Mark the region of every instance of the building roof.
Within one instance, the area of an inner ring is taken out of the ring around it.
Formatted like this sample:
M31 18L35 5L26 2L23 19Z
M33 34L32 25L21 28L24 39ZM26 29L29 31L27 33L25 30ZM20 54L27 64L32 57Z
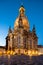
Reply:
M5 49L5 46L0 46L0 48Z
M43 45L38 45L37 44L38 48L43 48Z

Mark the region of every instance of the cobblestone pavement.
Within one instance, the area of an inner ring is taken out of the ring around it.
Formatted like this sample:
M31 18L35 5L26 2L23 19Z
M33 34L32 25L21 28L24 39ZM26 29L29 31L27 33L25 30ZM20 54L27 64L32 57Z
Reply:
M0 56L0 65L43 65L43 55L37 56L32 56L32 57L24 55L15 55L13 56Z

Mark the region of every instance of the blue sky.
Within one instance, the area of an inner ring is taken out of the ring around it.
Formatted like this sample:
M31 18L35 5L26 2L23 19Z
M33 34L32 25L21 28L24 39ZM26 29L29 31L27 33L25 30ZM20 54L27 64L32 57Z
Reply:
M19 14L19 9L22 3L23 3L24 7L25 7L26 13L25 13L29 21L30 25L30 29L31 31L34 23L36 28L36 33L38 37L38 44L39 44L43 45L43 0L0 0L0 45L4 46L6 42L5 43L5 39L8 33L8 29L10 25L13 29L14 27L14 23L16 19Z

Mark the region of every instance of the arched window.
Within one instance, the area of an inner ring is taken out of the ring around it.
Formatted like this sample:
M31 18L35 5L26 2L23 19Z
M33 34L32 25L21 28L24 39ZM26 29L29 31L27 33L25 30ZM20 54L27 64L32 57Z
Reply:
M28 40L30 41L30 49L32 49L32 40Z
M20 34L18 37L18 47L20 47L21 39Z

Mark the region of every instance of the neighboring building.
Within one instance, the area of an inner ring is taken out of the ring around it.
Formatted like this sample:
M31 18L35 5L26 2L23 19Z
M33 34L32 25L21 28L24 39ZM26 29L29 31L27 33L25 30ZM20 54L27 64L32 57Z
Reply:
M43 54L43 46L42 45L38 45L38 50L39 54Z
M12 29L10 27L9 30L8 34L6 38L6 50L15 50L16 53L20 53L18 52L23 53L27 50L37 50L38 48L37 49L38 42L38 38L36 34L35 27L34 25L32 31L30 31L30 27L29 22L26 16L25 15L25 8L22 6L24 5L22 5L19 10L19 15L14 24L14 30L10 30Z
M5 49L5 46L0 46L0 55L2 55L5 51L6 47Z

